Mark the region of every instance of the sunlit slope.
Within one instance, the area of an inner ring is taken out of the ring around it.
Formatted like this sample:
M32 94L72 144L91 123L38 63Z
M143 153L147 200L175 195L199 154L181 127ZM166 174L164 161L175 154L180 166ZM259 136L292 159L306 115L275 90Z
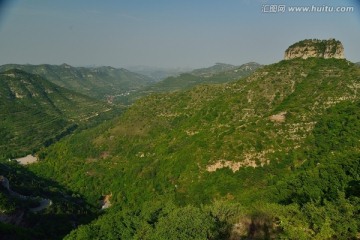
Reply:
M215 198L227 197L244 199L247 194L252 194L251 189L264 187L277 171L288 171L286 157L292 151L310 149L312 132L320 116L329 108L343 101L355 101L359 98L358 94L360 70L353 64L345 60L323 59L296 59L267 66L241 81L220 85L203 85L187 91L168 94L153 95L137 102L119 119L93 130L85 132L67 139L45 151L46 159L37 167L47 169L49 175L54 177L93 199L102 194L113 192L114 202L131 201L139 201L156 195L169 194L180 202L207 202ZM301 165L301 160L293 165Z
M105 111L109 111L111 107L104 103L99 102L88 97L63 88L56 85L37 75L30 74L19 70L10 70L0 73L0 104L1 138L0 150L1 154L5 156L20 155L31 150L39 147L47 141L51 141L74 130L79 123L83 123Z
M80 67L74 67L66 64L58 65L51 65L47 64L39 65L27 65L10 64L6 65L0 66L0 71L3 71L16 68L30 73L37 74L60 86L86 95L95 98L103 100L110 96L115 96L121 94L125 94L132 90L134 90L148 85L152 83L152 79L143 75L132 72L122 68L104 67L94 67L90 68Z

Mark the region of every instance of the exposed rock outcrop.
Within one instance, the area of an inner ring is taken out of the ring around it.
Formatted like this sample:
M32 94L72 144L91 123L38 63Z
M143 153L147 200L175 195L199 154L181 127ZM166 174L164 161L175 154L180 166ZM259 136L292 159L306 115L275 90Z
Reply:
M112 206L111 201L110 203L111 196L112 198L112 193L104 196L102 202L101 200L102 209L106 209Z
M343 59L345 58L344 54L344 50L343 46L341 42L334 39L324 40L312 39L308 39L296 43L290 46L285 52L285 57L284 55L285 60L297 58L301 58L306 59L310 57L329 58Z
M288 112L282 112L277 114L276 114L269 117L270 120L274 122L278 122L280 123L285 122L286 117L286 113Z

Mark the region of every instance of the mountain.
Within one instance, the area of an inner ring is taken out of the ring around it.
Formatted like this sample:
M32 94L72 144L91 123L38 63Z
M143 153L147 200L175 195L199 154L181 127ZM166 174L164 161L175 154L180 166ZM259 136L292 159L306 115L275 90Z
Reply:
M355 64L360 66L360 62L359 62L355 63Z
M227 64L223 64L219 63L211 67L207 68L197 69L192 71L188 73L183 73L178 76L169 77L163 80L144 88L130 94L124 97L123 102L132 102L142 97L153 93L160 92L167 92L183 90L189 89L197 85L203 84L207 84L224 83L234 81L240 78L247 76L262 66L257 63L251 62L239 66L235 66Z
M147 88L149 91L158 92L167 92L172 91L189 89L197 85L202 84L206 84L223 83L233 81L243 77L247 76L260 67L262 65L255 63L249 63L236 67L231 65L219 64L212 67L201 69L195 70L189 73L184 73L177 77L170 77Z
M182 73L191 71L191 69L187 68L161 68L157 67L141 66L134 66L130 67L127 67L127 69L133 72L141 74L149 77L155 80L156 82L164 79L171 76L176 76Z
M235 66L230 64L220 63L216 63L215 65L207 68L196 69L191 72L193 75L198 76L202 76L207 77L205 76L210 76L217 73L222 72L229 70L232 70L238 67Z
M148 76L158 81L164 80L165 78L172 77L176 77L181 74L186 73L190 73L190 71L192 75L199 76L210 76L216 73L222 72L227 70L231 70L236 68L238 67L233 65L222 63L216 63L215 65L207 68L203 68L192 70L188 68L178 68L174 69L160 68L142 66L138 66L128 67L129 70L140 74Z
M4 71L10 69L19 69L34 74L38 74L53 83L57 85L83 94L94 98L103 100L109 97L114 96L128 93L137 89L148 85L152 83L152 79L143 75L131 72L123 68L119 69L111 67L93 67L89 68L81 67L73 67L67 64L57 65L50 65L46 64L42 65L25 65L9 64L7 65L0 66L0 71Z
M121 238L164 239L170 236L174 239L239 239L243 238L266 239L355 239L359 232L359 171L360 97L358 93L360 82L360 69L346 59L297 58L262 67L246 78L225 84L201 85L185 91L151 95L136 102L121 116L113 121L66 138L41 152L42 162L28 167L34 174L53 180L82 195L89 203L96 204L100 198L109 200L112 205L99 219L70 233L66 239L106 238L111 239Z
M334 39L325 40L313 39L307 39L298 42L290 46L285 52L285 60L296 58L301 58L305 59L311 57L334 58L340 59L344 59L344 48L341 42Z
M18 69L14 69L0 73L0 136L0 155L7 156L16 156L31 152L32 150L37 149L44 144L47 145L56 139L71 132L80 124L85 124L93 119L102 113L112 110L112 106L92 99L86 96L58 86L48 81L44 78L38 75L31 74Z

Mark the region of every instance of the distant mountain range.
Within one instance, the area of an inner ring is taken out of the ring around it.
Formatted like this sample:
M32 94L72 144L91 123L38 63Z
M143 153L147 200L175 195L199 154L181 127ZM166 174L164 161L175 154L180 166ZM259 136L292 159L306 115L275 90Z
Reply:
M67 64L57 65L50 65L46 64L40 65L28 65L8 64L6 65L0 66L0 72L12 69L19 69L34 74L38 74L56 85L81 93L94 98L103 100L110 96L113 96L126 93L146 86L154 82L152 78L136 73L132 72L122 68L104 67L93 67L89 68L81 67L74 67Z
M17 69L0 72L0 155L21 155L21 153L26 153L41 146L47 142L47 144L51 143L55 138L59 138L75 129L78 124L84 123L104 112L110 111L113 107L103 102L97 101L89 97L58 86L42 77L38 75L28 73Z
M247 76L261 66L260 64L256 63L247 63L240 66L235 66L227 64L217 64L213 66L208 68L196 69L189 73L184 73L177 77L170 77L160 82L150 86L147 88L157 92L173 91L187 89L200 84L224 83L240 79L241 78Z
M231 70L232 70L238 67L234 65L222 63L216 63L215 65L210 67L204 68L196 69L191 72L192 74L198 76L202 76L207 77L205 76L210 76L217 73L226 71ZM251 64L253 63L248 63Z
M187 89L200 84L222 83L232 81L248 75L262 65L255 63L249 63L237 66L222 63L218 63L213 66L206 68L197 69L186 73L181 73L185 69L168 70L142 67L134 68L136 71L149 75L147 76L139 73L135 73L123 68L103 67L74 67L67 64L57 65L51 65L47 64L39 65L31 65L9 64L0 66L0 72L12 69L18 69L30 73L39 75L59 86L69 89L96 99L128 105L138 98L154 92L163 92ZM170 76L160 81L164 76Z
M193 69L187 68L162 68L158 67L140 66L133 66L125 68L133 72L141 74L149 77L156 81L160 81L168 77L172 76L176 76L182 73L187 72L189 72Z
M159 92L168 92L189 89L197 85L204 84L209 84L224 83L234 81L249 75L257 69L263 65L254 62L250 62L240 66L236 66L228 64L218 63L213 66L206 68L197 69L187 73L183 73L178 76L172 76L132 93L124 98L122 101L133 102L134 100L152 93Z

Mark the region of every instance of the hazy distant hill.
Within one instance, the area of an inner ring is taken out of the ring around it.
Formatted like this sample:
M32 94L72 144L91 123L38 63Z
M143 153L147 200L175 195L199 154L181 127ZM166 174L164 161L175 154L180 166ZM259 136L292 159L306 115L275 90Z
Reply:
M360 62L358 62L354 64L356 64L356 65L360 66Z
M164 80L164 79L172 77L177 77L182 74L191 74L197 76L205 77L209 77L217 73L223 72L235 69L240 67L238 66L233 65L229 64L221 63L216 63L214 66L192 70L184 68L172 69L161 68L143 67L139 66L137 67L133 67L129 68L129 70L148 76L158 81ZM249 63L249 67L253 67L257 65L257 63Z
M188 89L192 87L200 84L204 84L223 83L233 81L248 75L254 71L262 65L255 63L248 63L237 67L235 66L224 64L217 64L214 66L207 68L200 69L194 70L189 73L184 73L177 77L170 77L149 87L150 91L160 92L180 90Z
M230 64L220 63L216 63L215 65L207 68L204 68L196 69L191 72L191 74L198 76L202 76L207 77L205 76L210 76L217 73L222 72L229 70L232 70L238 67Z
M73 67L67 64L57 65L50 65L46 64L42 65L26 65L9 64L0 66L0 72L10 69L19 69L34 74L38 74L52 82L60 86L86 95L95 98L105 100L108 96L112 96L121 94L125 94L129 92L151 84L153 80L150 78L140 74L134 73L122 68L104 67L93 67L89 68L81 67Z
M124 101L132 102L133 100L152 93L159 92L168 92L189 89L197 85L204 84L209 84L224 83L234 81L249 75L261 66L260 64L252 62L237 66L232 65L219 63L215 65L208 68L197 69L187 73L183 73L178 76L169 77L163 80L142 89L124 97Z
M44 151L45 158L41 163L32 167L34 172L57 181L80 193L95 204L101 196L107 195L113 206L97 220L72 232L67 239L106 238L122 238L165 239L169 236L180 236L190 229L200 239L205 239L209 236L226 236L213 239L239 239L254 236L258 239L355 239L358 234L359 172L360 97L358 93L360 84L360 69L346 60L312 58L289 60L266 66L247 77L238 81L225 84L203 85L184 91L151 95L136 102L120 118L102 126L70 137ZM195 230L200 228L209 231L204 233Z
M109 111L113 108L105 103L101 103L86 96L58 86L48 81L41 76L28 73L21 70L15 69L0 73L0 155L18 155L22 153L31 151L32 149L37 148L46 142L53 141L55 138L72 131L80 122L84 123L103 112Z
M160 81L168 77L172 76L176 76L182 73L191 71L191 69L187 68L161 68L157 67L141 66L133 66L131 67L127 67L127 69L133 72L141 74L149 77L155 80L156 81Z

